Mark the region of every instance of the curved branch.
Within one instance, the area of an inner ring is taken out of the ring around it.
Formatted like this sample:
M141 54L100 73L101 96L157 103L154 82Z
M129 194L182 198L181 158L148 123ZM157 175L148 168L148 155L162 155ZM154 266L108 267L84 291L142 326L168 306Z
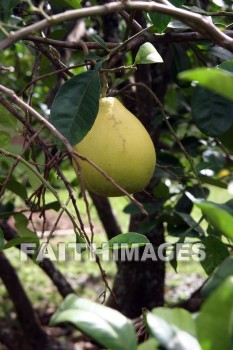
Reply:
M209 40L209 38L197 32L188 32L180 33L172 32L168 32L163 34L153 35L154 43L164 43L183 42L187 42L200 41ZM66 41L56 40L42 37L34 35L30 35L23 40L28 40L33 42L37 42L41 43L45 45L51 45L55 47L65 48L70 49L76 50L82 48L82 43L78 42ZM85 42L85 43L89 50L96 49L102 49L102 46L96 42ZM115 48L123 43L106 42L107 48L111 49ZM233 39L233 30L227 30L221 32ZM66 70L66 68L63 69Z
M26 37L32 33L43 30L46 28L58 23L75 19L91 16L103 15L114 12L119 12L123 10L131 10L133 9L141 11L164 13L173 17L183 22L199 33L206 36L221 46L233 51L233 39L221 31L201 15L182 9L177 8L173 6L163 5L153 1L149 2L143 1L126 1L124 2L111 2L105 5L97 6L75 10L66 11L66 12L55 15L21 29L13 33L9 34L7 38L0 42L0 49L3 49L15 42Z

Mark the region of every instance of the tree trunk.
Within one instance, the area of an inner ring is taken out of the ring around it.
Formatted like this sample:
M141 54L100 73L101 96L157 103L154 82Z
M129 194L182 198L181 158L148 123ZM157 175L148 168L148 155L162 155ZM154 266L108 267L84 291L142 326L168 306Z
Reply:
M120 311L129 318L135 318L139 316L144 308L149 309L158 306L162 306L164 302L164 291L165 269L165 263L158 258L156 252L158 246L164 242L164 234L163 227L152 231L146 235L152 245L155 255L149 256L149 250L148 253L148 258L144 261L140 259L145 256L146 252L144 247L140 248L139 261L119 261L118 266L118 270L114 280L113 291L114 299L111 295L108 301L107 305ZM137 228L130 229L135 232Z
M4 254L0 251L0 276L5 286L14 305L17 315L18 320L24 333L28 340L32 348L36 350L46 349L49 343L48 336L41 327L30 302L17 275L15 270L10 263Z

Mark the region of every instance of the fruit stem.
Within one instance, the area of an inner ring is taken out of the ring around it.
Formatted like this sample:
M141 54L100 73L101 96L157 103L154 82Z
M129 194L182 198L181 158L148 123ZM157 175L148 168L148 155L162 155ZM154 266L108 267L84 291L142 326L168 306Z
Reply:
M101 97L106 97L106 93L108 88L108 83L106 75L104 72L100 72L100 77L102 81L103 85L101 95L103 96Z

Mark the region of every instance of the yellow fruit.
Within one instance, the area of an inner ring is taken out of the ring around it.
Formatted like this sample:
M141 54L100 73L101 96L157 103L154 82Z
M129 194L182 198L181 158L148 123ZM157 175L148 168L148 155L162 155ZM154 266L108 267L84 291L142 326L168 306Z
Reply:
M81 142L74 146L74 150L92 161L114 179L116 183L130 193L134 193L143 190L150 180L153 174L155 166L156 158L155 150L151 139L147 131L138 119L130 112L114 97L106 97L99 100L99 110L94 125ZM81 168L81 175L86 189L96 194L104 196L121 196L124 194L112 184L99 172L91 165L84 161L79 160ZM73 162L74 167L77 173L77 165Z

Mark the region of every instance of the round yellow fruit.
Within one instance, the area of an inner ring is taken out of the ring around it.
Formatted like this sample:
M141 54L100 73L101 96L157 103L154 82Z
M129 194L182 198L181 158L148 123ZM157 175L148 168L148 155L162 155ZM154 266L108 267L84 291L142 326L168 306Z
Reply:
M81 142L74 146L75 151L91 160L93 162L113 179L119 185L129 193L134 193L143 190L150 180L154 171L156 160L156 155L153 143L147 131L138 119L130 112L114 97L106 97L99 100L99 110L94 125ZM87 162L83 160L79 160L81 168L81 176L86 189L96 194L109 197L112 196L120 196L125 195L109 181L97 170ZM77 164L73 163L74 167L77 173Z

